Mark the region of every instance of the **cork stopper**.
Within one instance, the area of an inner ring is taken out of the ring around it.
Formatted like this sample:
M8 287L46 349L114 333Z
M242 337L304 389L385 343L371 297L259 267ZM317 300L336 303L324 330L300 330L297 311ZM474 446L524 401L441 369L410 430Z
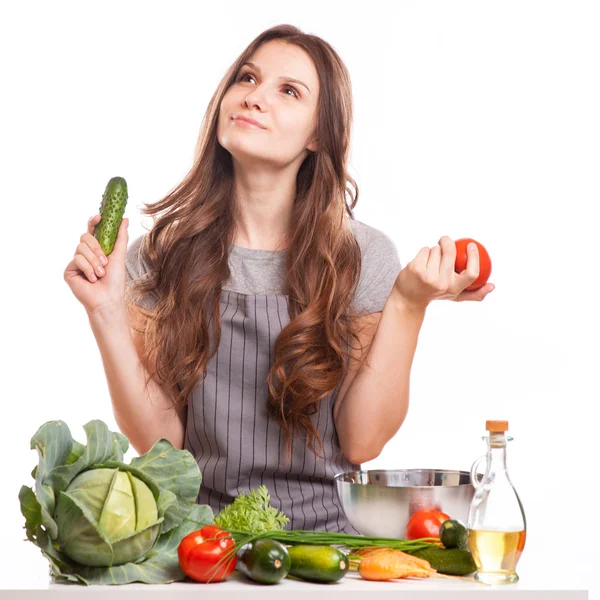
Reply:
M508 421L492 420L486 420L486 430L492 433L505 433L508 429Z

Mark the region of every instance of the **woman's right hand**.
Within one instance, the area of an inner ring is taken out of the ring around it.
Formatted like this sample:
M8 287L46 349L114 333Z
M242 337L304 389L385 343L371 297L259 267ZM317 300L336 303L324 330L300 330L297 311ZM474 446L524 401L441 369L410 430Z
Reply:
M88 221L87 231L81 237L73 259L67 266L64 273L64 279L77 299L81 302L89 314L114 311L126 311L125 288L126 275L125 263L128 241L128 219L123 217L113 250L106 258L98 241L93 235L96 225L100 222L101 215L97 214Z

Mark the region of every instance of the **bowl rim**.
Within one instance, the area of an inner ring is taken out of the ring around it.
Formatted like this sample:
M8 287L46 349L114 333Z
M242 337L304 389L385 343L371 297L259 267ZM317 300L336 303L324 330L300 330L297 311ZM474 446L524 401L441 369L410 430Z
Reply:
M358 485L356 486L375 485L373 484L356 482L354 481L344 481L343 477L348 475L363 474L392 473L398 473L432 471L436 473L447 474L460 474L468 475L469 479L468 483L460 483L456 485L443 486L421 485L399 486L382 486L380 487L407 488L413 489L420 488L428 489L435 488L458 488L467 486L472 487L472 480L470 471L455 469L438 469L416 468L409 468L405 469L380 469L354 470L342 472L335 474L333 479L337 484Z

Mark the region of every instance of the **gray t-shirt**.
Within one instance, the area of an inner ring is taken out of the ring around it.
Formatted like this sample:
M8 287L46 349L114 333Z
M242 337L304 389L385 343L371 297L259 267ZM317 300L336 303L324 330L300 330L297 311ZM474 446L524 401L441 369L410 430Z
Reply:
M383 232L362 222L352 219L350 224L361 249L362 265L359 282L353 302L361 315L382 311L386 300L390 293L394 282L402 268L396 247L390 237ZM230 290L249 295L283 294L283 279L286 249L274 251L251 249L233 245L229 257L230 277L223 285L223 291ZM148 263L141 251L141 243L146 233L131 242L127 251L126 266L128 287L132 280L144 276L148 269ZM156 305L156 298L152 293L140 300L140 305L150 310Z
M333 419L333 409L343 378L333 393L319 402L318 410L311 419L323 443L322 455L318 458L308 449L304 438L294 438L291 462L284 463L285 438L279 426L265 408L268 392L266 380L272 361L274 343L280 331L289 323L288 298L283 292L283 278L286 249L277 251L256 250L233 245L229 254L230 278L223 285L220 301L221 339L217 353L210 359L205 380L194 389L188 402L184 447L195 456L203 477L197 503L211 505L215 514L241 494L264 483L271 493L271 504L286 514L291 520L285 529L308 529L358 533L347 520L336 491L334 476L338 473L360 469L360 465L351 463L342 453ZM354 303L360 314L382 311L401 267L397 251L391 239L381 231L355 220L350 220L353 232L361 248L362 268ZM127 284L146 273L149 265L140 252L143 234L130 244L126 258ZM156 302L156 298L144 298L140 305L151 310Z

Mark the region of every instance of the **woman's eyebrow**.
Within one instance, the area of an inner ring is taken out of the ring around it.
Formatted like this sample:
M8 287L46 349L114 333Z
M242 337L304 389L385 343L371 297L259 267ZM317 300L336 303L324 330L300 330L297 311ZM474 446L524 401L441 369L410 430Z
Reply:
M294 82L299 84L303 86L310 92L310 90L306 84L299 80L289 77L282 76L278 79L282 80ZM246 66L246 65L250 66L260 73L261 71L260 67L257 65L251 62L247 62L242 65L242 66Z

